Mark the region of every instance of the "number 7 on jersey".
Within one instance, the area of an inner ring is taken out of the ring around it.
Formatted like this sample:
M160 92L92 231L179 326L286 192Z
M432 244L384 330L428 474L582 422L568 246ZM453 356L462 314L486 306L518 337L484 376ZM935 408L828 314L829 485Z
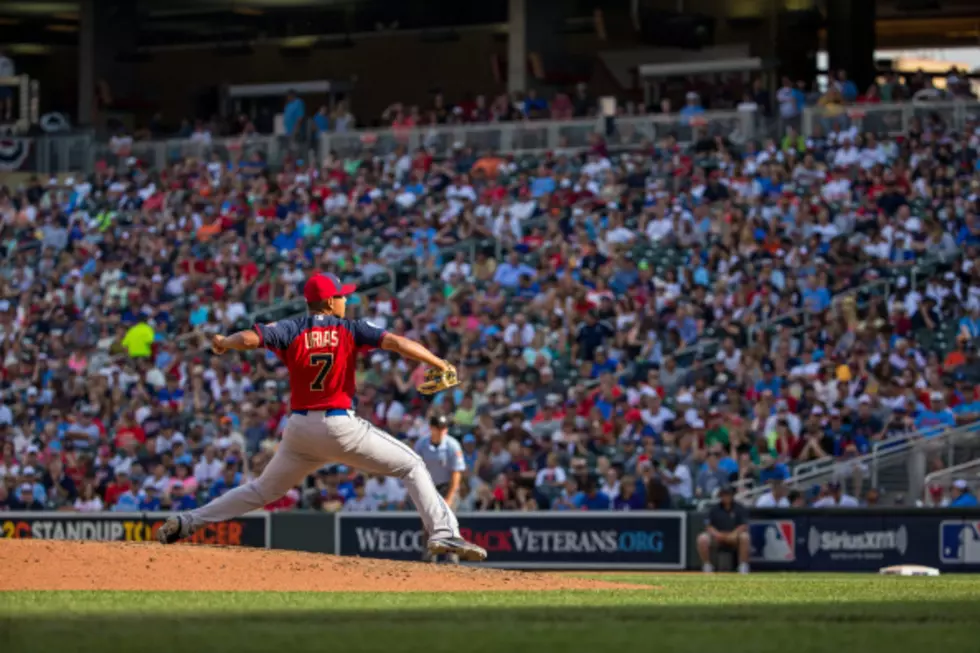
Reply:
M311 390L316 391L320 391L324 390L324 381L333 364L335 356L333 353L324 353L320 354L312 354L309 358L309 365L312 367L318 367L320 368L310 386Z

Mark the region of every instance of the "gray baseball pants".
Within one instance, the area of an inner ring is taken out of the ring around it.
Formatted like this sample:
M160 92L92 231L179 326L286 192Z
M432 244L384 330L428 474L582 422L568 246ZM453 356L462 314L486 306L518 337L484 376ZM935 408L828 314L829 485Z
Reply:
M322 411L311 411L306 414L293 414L288 418L281 443L260 477L227 493L207 504L188 513L193 530L203 524L224 521L258 509L279 498L313 472L328 463L339 463L370 473L396 477L402 480L413 503L419 511L426 532L432 537L459 537L459 527L455 516L437 490L420 456L409 447L365 420L350 413L328 416Z

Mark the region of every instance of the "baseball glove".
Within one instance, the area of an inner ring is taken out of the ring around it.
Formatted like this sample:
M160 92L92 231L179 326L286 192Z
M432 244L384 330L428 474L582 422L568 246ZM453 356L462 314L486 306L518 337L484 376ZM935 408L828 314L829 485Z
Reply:
M427 371L425 377L425 381L417 387L418 392L424 395L431 395L455 386L459 383L457 372L456 368L450 365L447 370L442 370L433 368Z

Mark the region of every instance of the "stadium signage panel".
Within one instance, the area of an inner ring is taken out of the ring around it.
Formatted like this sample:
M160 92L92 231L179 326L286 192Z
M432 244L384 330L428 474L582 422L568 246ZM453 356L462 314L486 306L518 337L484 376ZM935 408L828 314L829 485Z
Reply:
M682 512L630 512L626 513L465 513L458 516L463 537L487 549L489 556L487 566L530 569L684 569L686 565L686 514ZM337 516L337 549L339 554L413 561L420 558L427 539L415 513L381 513L359 514L342 513Z
M45 512L0 513L0 537L7 539L83 540L93 541L156 542L155 533L169 515L165 513L108 513L88 514ZM245 516L199 529L187 542L228 546L268 547L271 515L263 513Z
M804 511L753 511L750 525L751 545L750 561L754 569L767 570L854 571L876 571L883 567L899 565L926 565L946 572L965 571L980 571L980 510L974 514L948 510L919 511L897 510L886 511L821 509Z

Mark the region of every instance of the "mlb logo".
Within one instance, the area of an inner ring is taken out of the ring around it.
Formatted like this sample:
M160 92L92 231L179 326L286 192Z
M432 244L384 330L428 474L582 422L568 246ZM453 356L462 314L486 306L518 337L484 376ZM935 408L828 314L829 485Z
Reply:
M796 560L795 550L796 542L795 522L791 520L750 521L749 529L751 544L750 560L761 562L792 562Z
M980 521L945 521L940 524L940 558L942 562L950 564L980 564Z

